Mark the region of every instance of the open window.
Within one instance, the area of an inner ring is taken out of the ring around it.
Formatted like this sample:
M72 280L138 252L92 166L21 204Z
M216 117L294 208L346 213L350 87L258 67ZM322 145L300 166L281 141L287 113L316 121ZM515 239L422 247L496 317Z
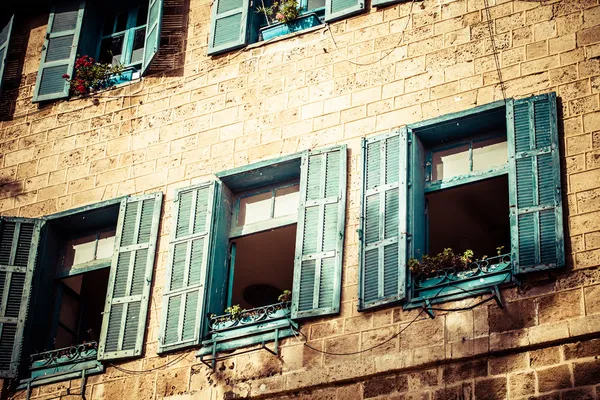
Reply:
M142 351L161 204L162 195L159 193L113 200L45 217L39 237L39 255L33 276L32 299L28 316L25 322L24 363L21 367L21 386L35 386L79 377L83 372L87 375L102 372L104 367L101 361L140 356Z
M176 215L172 234L159 342L159 352L201 344L200 356L204 356L225 350L272 340L291 335L297 321L303 318L338 313L340 300L342 249L344 233L346 174L346 147L340 146L325 150L299 153L271 162L265 162L217 174L218 180L179 190L175 202Z
M35 87L33 101L40 102L69 97L69 84L64 75L73 76L76 57L87 55L103 63L123 66L124 71L117 76L113 76L112 82L116 84L138 78L146 72L158 51L164 0L56 0L51 10L39 69Z
M388 134L366 139L363 146L364 173L361 218L359 309L366 309L407 299L409 307L485 293L513 280L515 275L564 266L564 249L558 135L556 127L556 98L553 93L525 99L494 103L463 112L413 124Z

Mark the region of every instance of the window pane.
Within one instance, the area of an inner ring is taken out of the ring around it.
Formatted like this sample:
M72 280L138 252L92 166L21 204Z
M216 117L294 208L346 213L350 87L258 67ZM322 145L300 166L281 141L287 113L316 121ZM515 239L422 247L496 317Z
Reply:
M145 37L146 28L142 28L135 31L134 35L133 48L131 59L131 63L133 64L137 63L142 62L143 58Z
M127 29L127 25L128 13L126 12L119 12L117 15L116 25L116 29L115 32L119 32L123 31Z
M496 167L504 165L508 162L508 155L507 142L505 137L501 137L475 143L473 145L473 172L484 172Z
M240 206L237 226L241 226L252 223L270 219L271 209L271 200L272 196L271 191L253 196L242 198L240 200Z
M119 35L119 36L103 39L101 45L99 61L102 63L111 63L114 65L118 65L121 61L122 49L123 47L124 35Z
M274 212L274 217L278 217L298 213L299 197L299 185L295 185L289 187L276 190Z
M107 232L100 233L99 237L97 250L96 255L96 259L111 258L113 254L114 249L115 235L115 230Z
M470 170L469 155L469 145L463 145L451 149L434 152L432 156L432 181L447 180L453 177L469 174Z
M66 246L65 267L67 269L74 265L85 263L94 260L96 245L96 235L95 234L84 237L68 241Z
M77 325L79 313L79 302L72 295L65 291L62 296L60 312L59 321L71 331L77 331Z
M148 8L147 6L143 6L138 9L138 11L136 25L137 26L145 25L147 21Z
M111 13L108 15L106 15L104 23L103 34L104 35L109 35L115 33L115 21L116 15L115 13Z
M308 4L307 6L309 11L312 10L325 7L325 0L308 0Z

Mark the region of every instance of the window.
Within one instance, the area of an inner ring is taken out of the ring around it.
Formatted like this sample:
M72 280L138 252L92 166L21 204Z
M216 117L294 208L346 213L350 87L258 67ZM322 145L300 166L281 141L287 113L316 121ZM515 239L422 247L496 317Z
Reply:
M101 361L140 356L142 349L161 205L162 193L114 200L46 217L42 220L16 219L7 218L0 220L0 282L7 292L8 307L4 316L0 316L0 321L11 328L0 330L0 373L4 377L21 377L22 386L35 386L78 377L84 369L87 375L104 371Z
M208 55L214 55L237 49L261 40L267 40L290 33L300 31L319 25L324 21L329 22L365 11L365 2L361 0L298 0L301 13L299 18L286 24L278 24L268 25L264 15L256 12L257 3L246 0L218 0L213 3L212 10ZM274 0L266 0L264 5L268 6L272 4Z
M495 103L464 112L414 124L386 135L365 139L363 147L364 174L361 219L359 304L362 310L407 299L410 307L483 293L494 287L512 281L514 275L564 266L564 253L558 136L556 125L556 98L553 93L524 99ZM446 268L442 263L434 264L428 257L443 253L449 247L458 256L471 249L475 255L466 254L459 267ZM433 270L410 273L409 265L416 271L424 265Z
M80 55L89 55L104 63L119 64L125 67L125 71L115 78L115 83L136 79L145 73L158 52L164 0L111 0L107 2L87 0L68 0L55 5L51 10L33 97L34 102L53 100L69 97L69 84L64 75L72 76L76 57Z
M296 321L303 318L337 313L339 309L345 210L346 168L346 146L339 146L329 149L296 154L271 162L263 162L236 170L217 174L218 180L179 190L176 194L174 216L159 341L159 353L202 343L201 355L267 341L290 335ZM235 315L226 312L226 308L238 305L243 311ZM279 297L286 289L291 291L291 300Z
M4 75L4 71L11 37L13 24L14 20L14 15L6 12L4 16L0 16L0 94L2 90L2 83Z

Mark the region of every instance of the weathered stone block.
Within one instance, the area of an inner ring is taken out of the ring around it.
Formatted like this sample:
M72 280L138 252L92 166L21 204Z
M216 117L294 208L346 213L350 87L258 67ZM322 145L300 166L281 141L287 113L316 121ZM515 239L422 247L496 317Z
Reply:
M600 359L595 359L591 361L573 364L573 374L575 386L584 386L589 385L596 384L600 383Z
M498 400L506 399L507 395L507 377L497 377L495 378L488 378L480 380L475 381L475 395L477 399Z
M374 378L363 383L363 395L365 399L378 396L385 395L396 392L403 392L408 390L408 379L406 375L397 375L399 376L379 377Z
M546 392L559 389L563 389L572 387L571 377L571 373L568 365L561 365L536 371L538 379L539 392Z

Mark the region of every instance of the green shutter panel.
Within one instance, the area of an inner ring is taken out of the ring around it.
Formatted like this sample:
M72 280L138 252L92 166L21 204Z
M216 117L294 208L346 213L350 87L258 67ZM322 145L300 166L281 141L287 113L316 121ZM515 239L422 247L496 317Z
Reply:
M209 182L197 186L180 190L176 195L174 206L175 212L170 244L169 257L163 297L162 313L158 351L160 352L192 346L200 343L203 318L203 311L205 307L207 273L209 266L211 243L211 234L214 223L214 219L216 182Z
M247 28L248 24L249 0L215 0L212 9L211 22L209 40L208 55L213 55L242 47L247 44Z
M425 150L423 144L414 132L409 128L407 132L405 144L408 154L408 180L406 192L408 215L407 233L408 231L406 259L404 261L406 265L408 258L414 258L419 259L425 254L427 254L427 224L426 211L425 188Z
M64 74L72 75L77 52L84 12L85 0L72 0L64 4L58 5L53 7L49 18L46 36L44 41L40 65L37 76L33 99L36 102L66 98L69 94L69 83L63 78Z
M12 29L14 19L14 15L11 15L7 21L0 18L0 93L2 88L2 83L4 72L6 60Z
M303 155L300 186L300 199L292 297L292 318L298 318L332 314L339 311L341 287L341 279L346 199L346 145L329 149L310 152Z
M24 327L27 316L33 274L35 267L41 225L41 221L18 218L1 218L0 223L0 378L16 378L20 361Z
M325 7L325 21L328 22L348 17L352 15L357 14L365 10L365 0L326 0Z
M563 266L565 261L560 173L559 143L557 125L556 93L551 93L509 102L507 106L507 123L510 171L509 175L511 236L511 249L515 272L520 273L545 270Z
M401 300L405 297L405 269L404 257L400 257L400 249L406 250L406 189L407 174L406 129L368 139L363 141L363 172L359 243L360 247L359 267L360 271L359 300L359 309L362 310ZM402 146L404 153L400 152Z
M146 73L149 66L158 52L160 45L160 38L163 13L164 0L149 0L144 51L144 56L141 71L142 75Z
M129 197L122 200L117 227L117 231L106 299L98 353L98 359L103 360L140 356L142 351L153 271L162 201L162 193L158 192L153 194Z

